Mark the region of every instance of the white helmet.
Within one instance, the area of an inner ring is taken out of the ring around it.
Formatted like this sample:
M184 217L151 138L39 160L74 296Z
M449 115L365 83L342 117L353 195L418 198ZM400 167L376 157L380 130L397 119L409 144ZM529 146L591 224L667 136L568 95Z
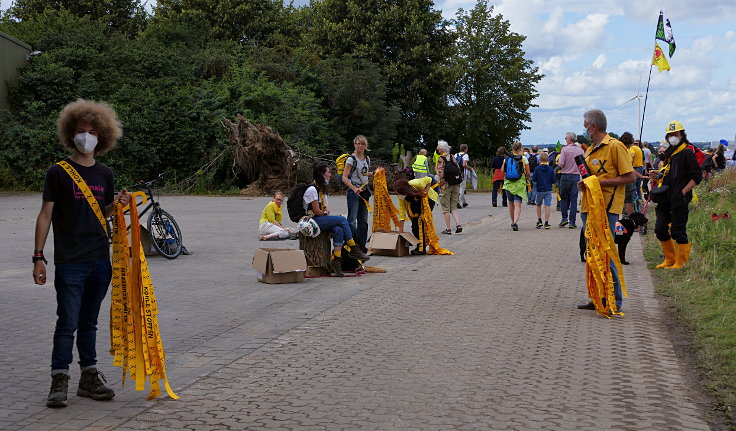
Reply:
M315 220L307 216L300 218L298 224L298 228L299 232L306 236L312 237L313 238L317 237L320 233L320 229L318 225Z

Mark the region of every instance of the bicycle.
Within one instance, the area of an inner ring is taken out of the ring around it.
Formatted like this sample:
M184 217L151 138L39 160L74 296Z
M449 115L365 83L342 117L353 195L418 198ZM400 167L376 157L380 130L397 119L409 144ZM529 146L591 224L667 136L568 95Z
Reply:
M147 202L143 210L139 212L139 218L151 209L147 222L147 228L151 243L158 253L168 259L176 259L184 250L181 231L173 216L161 208L160 203L155 200L152 190L153 185L164 177L163 173L156 178L147 182L141 181L137 184L127 189L131 191L138 189L144 189L148 201L135 202L137 207ZM108 225L111 226L111 220L108 218ZM126 209L125 214L130 212ZM113 232L110 228L108 232Z

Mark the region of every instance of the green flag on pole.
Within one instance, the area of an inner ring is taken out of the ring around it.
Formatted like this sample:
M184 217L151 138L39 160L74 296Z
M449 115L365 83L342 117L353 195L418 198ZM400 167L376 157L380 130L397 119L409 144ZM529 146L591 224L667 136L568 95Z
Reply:
M559 153L561 150L562 146L559 140L558 140L556 144L555 151Z
M659 15L655 39L665 41L669 46L669 57L671 58L675 52L676 46L672 30L671 24L667 16L666 11L662 10Z

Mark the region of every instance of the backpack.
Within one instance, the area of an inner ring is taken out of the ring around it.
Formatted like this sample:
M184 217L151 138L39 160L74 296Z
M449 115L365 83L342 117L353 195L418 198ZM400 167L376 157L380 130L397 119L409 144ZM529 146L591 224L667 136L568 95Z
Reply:
M449 160L445 160L443 172L444 180L447 184L452 185L456 185L462 183L462 176L461 171L454 157L450 157Z
M529 168L532 173L539 164L539 158L538 154L530 153L528 160Z
M522 156L518 155L514 155L506 157L506 168L505 178L508 180L517 180L521 178L523 167L523 161Z
M463 165L465 153L461 154L459 153L455 155L456 162L462 171L464 171Z
M306 216L306 212L304 208L304 196L305 192L312 184L297 184L291 192L286 203L289 217L292 222L298 222L302 217Z
M351 154L345 153L336 158L336 173L340 179L338 181L342 184L343 188L347 189L347 186L343 183L342 178L343 173L345 168L345 163L348 158L351 158L353 162L351 165L351 169L349 173L348 177L350 177L355 169L357 164L357 159ZM370 159L366 154L366 159L369 169L370 167Z
M691 149L694 153L695 154L698 165L702 167L702 166L706 159L706 155L697 147L689 143L688 142L687 147L687 148Z

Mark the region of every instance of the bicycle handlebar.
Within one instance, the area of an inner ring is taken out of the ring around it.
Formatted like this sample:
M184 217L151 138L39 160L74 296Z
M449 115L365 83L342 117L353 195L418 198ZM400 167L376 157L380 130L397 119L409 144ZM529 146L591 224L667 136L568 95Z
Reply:
M140 180L138 183L128 188L129 190L133 189L142 188L151 188L154 184L160 180L164 179L166 176L165 171L164 173L160 173L155 179L147 181Z

